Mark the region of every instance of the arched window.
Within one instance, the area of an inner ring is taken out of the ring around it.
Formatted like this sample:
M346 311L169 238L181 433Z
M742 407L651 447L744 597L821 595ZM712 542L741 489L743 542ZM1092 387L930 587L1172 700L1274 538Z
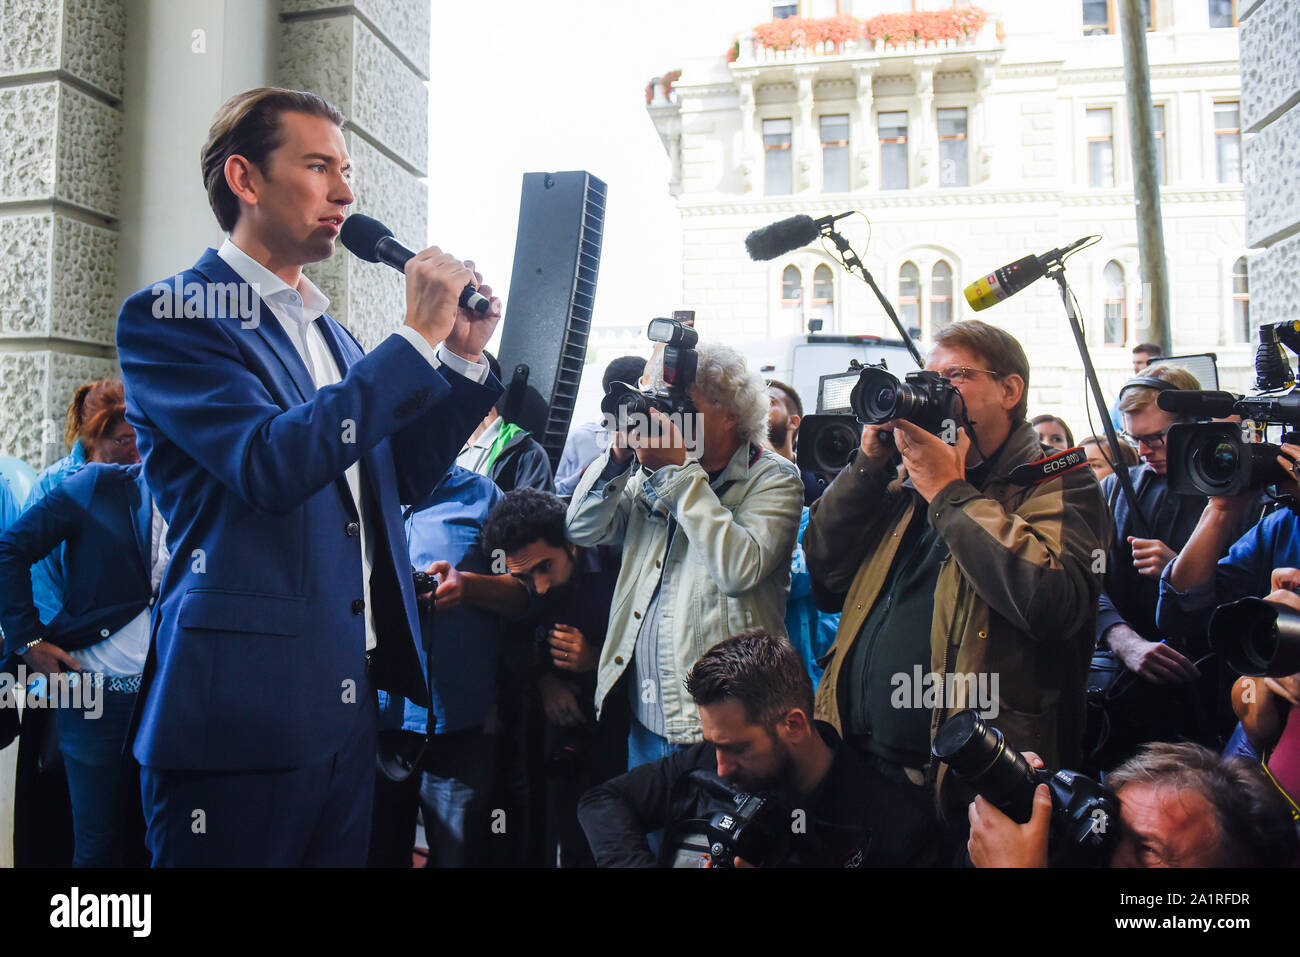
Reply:
M787 326L798 332L802 332L802 278L799 269L793 265L788 265L782 272L782 293L781 300L782 314L787 321Z
M932 338L949 325L953 320L952 303L952 269L945 261L940 260L933 266L931 278L930 309L931 328L930 333Z
M822 319L822 331L829 332L833 328L834 308L834 288L832 272L828 266L823 264L816 267L813 277L813 290L810 316L810 320Z
M912 335L920 336L920 295L918 267L912 261L907 261L899 269L899 293L898 297L899 317L905 327Z
M1232 276L1234 324L1234 328L1242 341L1251 341L1251 332L1249 316L1249 287L1247 262L1244 256L1234 262Z
M1110 345L1124 345L1127 341L1127 320L1125 308L1124 268L1117 262L1112 260L1105 267L1103 273L1104 303L1104 343Z

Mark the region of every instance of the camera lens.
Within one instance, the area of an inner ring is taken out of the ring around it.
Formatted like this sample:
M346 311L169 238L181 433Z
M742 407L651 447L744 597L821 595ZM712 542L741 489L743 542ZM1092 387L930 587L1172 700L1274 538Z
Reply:
M1229 480L1237 471L1239 460L1236 448L1227 441L1218 443L1207 457L1205 464L1205 473L1212 480L1217 482Z
M898 417L897 408L905 387L888 371L873 366L864 369L850 396L850 404L858 421L867 424L879 424Z
M1007 745L1001 731L987 724L976 710L966 709L952 716L940 729L932 745L934 755L949 765L952 771L992 804L1020 823L1026 823L1031 815L1037 777L1022 754Z

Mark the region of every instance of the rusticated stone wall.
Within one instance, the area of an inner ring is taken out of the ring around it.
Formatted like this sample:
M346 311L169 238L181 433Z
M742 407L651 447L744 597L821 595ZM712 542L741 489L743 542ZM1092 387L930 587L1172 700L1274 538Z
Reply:
M345 4L322 0L282 0L279 79L285 85L314 90L338 106L348 119L345 136L354 167L355 210L382 220L407 246L422 248L427 234L427 191L422 179L428 174L428 93L430 5L426 0L374 0ZM307 268L307 273L331 299L330 312L352 330L366 348L373 347L400 322L406 308L402 276L385 266L361 262L339 247L331 260Z

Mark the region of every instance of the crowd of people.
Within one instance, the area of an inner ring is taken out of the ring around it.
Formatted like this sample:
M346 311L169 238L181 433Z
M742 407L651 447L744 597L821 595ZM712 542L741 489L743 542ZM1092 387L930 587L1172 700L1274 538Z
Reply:
M938 332L925 363L960 394L961 427L940 436L905 418L865 425L854 457L835 475L804 471L795 463L805 400L789 384L760 377L732 347L702 340L685 404L695 438L687 442L680 417L652 410L654 430L575 422L558 465L504 404L499 364L486 349L501 308L473 266L431 247L406 265L407 316L399 331L365 354L300 267L328 256L352 197L339 112L312 93L261 88L236 96L220 110L203 151L205 185L226 240L182 276L206 284L254 283L266 314L252 327L237 316L159 317L147 288L123 304L117 334L123 377L81 387L68 407L68 456L44 470L23 507L0 496L0 612L9 698L24 697L14 844L19 865L676 866L1047 866L1053 859L1052 796L1040 785L1025 821L936 756L936 736L970 708L1034 768L1079 770L1109 789L1121 818L1108 859L1114 866L1258 866L1294 864L1300 845L1300 676L1254 679L1234 673L1209 644L1205 622L1215 605L1252 595L1300 610L1296 512L1259 493L1206 498L1170 488L1165 436L1180 418L1157 407L1160 392L1200 388L1193 376L1144 343L1113 409L1121 439L1084 438L1087 464L1049 468L1076 440L1057 415L1029 416L1030 363L1014 336L974 319ZM664 388L662 352L610 362L603 383ZM491 301L486 314L459 306L468 282ZM1300 447L1283 443L1279 463L1295 476ZM1137 500L1119 494L1116 469L1127 469Z

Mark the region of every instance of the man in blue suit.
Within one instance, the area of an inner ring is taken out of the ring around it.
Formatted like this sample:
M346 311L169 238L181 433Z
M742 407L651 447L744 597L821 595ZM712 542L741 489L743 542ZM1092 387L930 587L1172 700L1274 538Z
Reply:
M501 313L497 299L483 317L457 306L463 286L481 281L471 266L430 247L406 264L406 323L368 354L325 311L329 301L301 272L302 265L329 257L352 195L340 113L314 93L259 88L233 97L217 113L201 158L210 202L228 238L218 251L208 250L194 268L130 296L118 316L117 341L127 400L149 484L167 524L171 560L161 584L134 743L154 865L365 866L373 792L377 687L427 705L428 693L416 648L419 625L400 507L424 500L502 389L480 357Z

